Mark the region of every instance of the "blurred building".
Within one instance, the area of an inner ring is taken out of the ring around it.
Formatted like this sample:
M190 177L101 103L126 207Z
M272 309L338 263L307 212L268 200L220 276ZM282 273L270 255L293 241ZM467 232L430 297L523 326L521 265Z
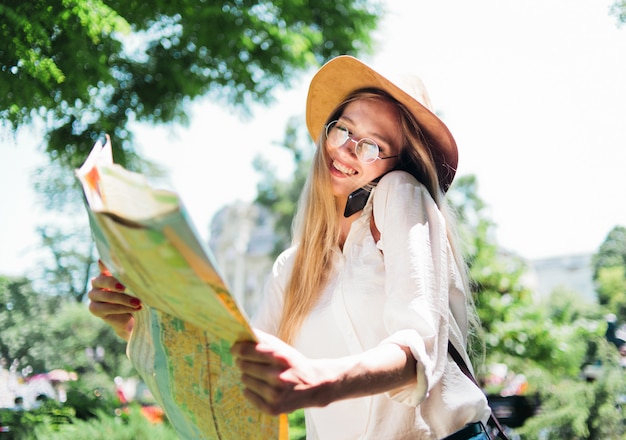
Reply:
M222 208L213 218L210 227L210 233L209 246L214 255L219 270L229 289L239 304L246 312L250 316L254 313L261 297L264 285L271 270L273 262L272 253L275 239L274 230L274 221L269 211L259 205L242 202L237 202Z
M580 254L576 255L566 255L528 261L529 271L526 278L529 286L535 293L537 299L547 298L555 289L563 289L579 293L585 299L589 301L597 301L597 296L593 281L592 254Z

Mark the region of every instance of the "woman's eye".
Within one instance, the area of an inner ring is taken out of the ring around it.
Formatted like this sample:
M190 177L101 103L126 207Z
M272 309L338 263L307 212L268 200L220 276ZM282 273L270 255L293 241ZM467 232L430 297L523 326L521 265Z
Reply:
M344 126L337 126L337 129L348 134L349 135L353 134L349 131L349 129Z

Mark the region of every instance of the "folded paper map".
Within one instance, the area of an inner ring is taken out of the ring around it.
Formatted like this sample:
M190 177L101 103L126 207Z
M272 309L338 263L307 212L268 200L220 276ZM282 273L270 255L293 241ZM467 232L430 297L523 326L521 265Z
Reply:
M261 413L243 397L239 371L234 365L229 349L236 340L255 340L247 319L227 289L209 250L199 239L178 196L173 192L154 189L142 175L128 171L113 162L111 144L108 136L105 145L97 142L86 161L76 173L84 192L92 233L101 259L114 276L126 286L129 293L139 298L144 306L135 316L135 324L127 349L129 358L161 406L180 437L184 439L232 439L287 440L287 417L274 417Z

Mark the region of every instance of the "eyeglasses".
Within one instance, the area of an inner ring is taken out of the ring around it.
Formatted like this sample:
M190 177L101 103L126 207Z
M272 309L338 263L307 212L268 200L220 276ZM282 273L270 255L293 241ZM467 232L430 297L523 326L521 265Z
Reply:
M330 145L337 148L342 146L349 140L355 144L355 153L358 159L363 163L370 164L379 159L381 160L394 158L400 156L398 155L379 157L380 149L378 145L374 140L367 138L363 138L357 141L350 135L349 131L346 127L339 125L337 120L336 120L329 123L326 127L326 133L327 139Z

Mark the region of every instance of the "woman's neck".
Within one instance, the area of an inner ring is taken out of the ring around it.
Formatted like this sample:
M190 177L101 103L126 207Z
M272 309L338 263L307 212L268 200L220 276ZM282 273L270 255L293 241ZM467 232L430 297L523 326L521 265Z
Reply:
M344 216L344 206L338 206L337 213L339 218L340 232L339 237L338 244L341 250L343 250L344 245L350 230L352 224L361 214L362 210L359 210L349 217Z

